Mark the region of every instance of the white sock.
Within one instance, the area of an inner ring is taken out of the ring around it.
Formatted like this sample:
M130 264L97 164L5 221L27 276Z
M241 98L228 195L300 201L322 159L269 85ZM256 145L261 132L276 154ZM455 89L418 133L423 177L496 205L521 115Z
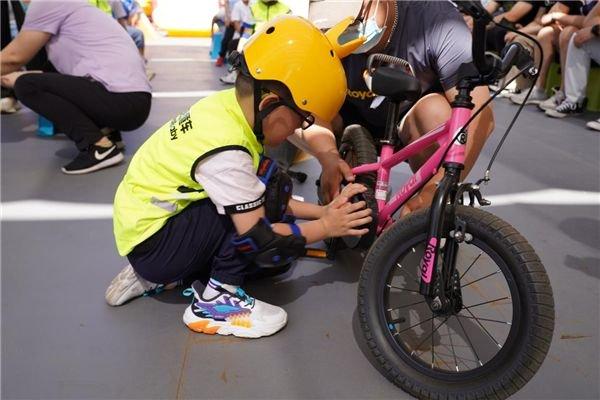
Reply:
M211 278L208 283L202 295L203 299L211 299L219 295L220 293L217 289L220 287L226 290L231 293L235 293L239 287L234 285L224 284L212 278Z

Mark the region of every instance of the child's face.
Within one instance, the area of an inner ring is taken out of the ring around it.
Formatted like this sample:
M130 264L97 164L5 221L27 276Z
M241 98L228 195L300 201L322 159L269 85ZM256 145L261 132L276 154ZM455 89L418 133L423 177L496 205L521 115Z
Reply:
M286 140L289 136L293 134L295 130L301 128L302 124L302 117L285 105L281 105L266 116L263 121L264 144L271 146L277 146ZM266 106L272 101L278 101L277 97L273 95L274 99L265 98L262 103Z

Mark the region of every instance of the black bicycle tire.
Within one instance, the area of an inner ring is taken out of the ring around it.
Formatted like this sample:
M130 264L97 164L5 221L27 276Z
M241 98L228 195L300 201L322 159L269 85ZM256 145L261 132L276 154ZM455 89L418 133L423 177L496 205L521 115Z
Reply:
M415 370L396 354L384 334L386 327L382 325L379 315L377 296L377 281L385 272L385 260L391 260L398 251L399 244L427 230L429 219L428 210L416 212L398 221L378 238L367 255L360 275L358 293L358 308L361 331L383 375L394 384L415 397L422 399L505 399L523 387L539 369L550 347L554 326L554 303L551 286L541 261L526 239L505 221L483 210L459 205L456 210L457 215L467 223L468 231L480 238L485 238L486 244L499 254L510 269L520 297L525 318L519 329L515 351L511 351L497 370L470 382L453 382L436 380Z
M374 192L377 176L376 172L371 172L355 176L355 183L363 184L368 190L361 194L366 203L366 207L371 209L373 221L365 226L370 229L368 233L364 235L357 241L352 237L341 239L347 247L362 250L369 249L377 237L377 213L378 207ZM342 137L340 149L341 150L348 145L357 157L349 162L345 160L351 168L366 164L377 162L377 153L375 145L371 136L365 128L359 129L347 129Z

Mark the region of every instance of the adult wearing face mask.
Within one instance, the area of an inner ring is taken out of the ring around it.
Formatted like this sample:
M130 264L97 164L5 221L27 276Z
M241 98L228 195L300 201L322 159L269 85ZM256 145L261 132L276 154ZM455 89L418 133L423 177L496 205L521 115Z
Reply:
M406 107L399 127L400 139L404 145L413 142L432 129L445 122L451 115L450 103L457 93L455 86L458 82L458 70L461 64L471 61L471 34L462 17L454 5L446 1L381 1L364 0L354 26L355 34L365 34L367 42L343 62L347 76L348 88L346 99L339 116L330 122L323 121L303 132L301 138L322 165L323 173L321 181L327 200L333 198L339 189L342 178L352 182L354 178L348 165L338 155L334 134L340 138L345 129L367 129L376 140L384 135L387 109L387 100L378 105L374 102L375 96L367 87L363 79L367 57L374 53L383 53L407 60L412 66L424 94L414 105ZM494 125L492 111L489 106L470 124L464 175L471 169ZM402 208L402 215L421 208L429 206L438 182L444 174L441 170ZM436 144L409 160L412 170L418 169L436 149ZM475 110L490 97L487 87L477 87L472 94ZM294 143L302 145L296 137Z

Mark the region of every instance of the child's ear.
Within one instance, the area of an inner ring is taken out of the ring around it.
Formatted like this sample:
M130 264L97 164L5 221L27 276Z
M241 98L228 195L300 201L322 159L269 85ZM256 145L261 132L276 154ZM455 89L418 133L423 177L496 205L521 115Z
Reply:
M262 110L269 105L280 100L279 98L280 97L273 93L269 93L263 96L261 101L259 104L259 110Z

